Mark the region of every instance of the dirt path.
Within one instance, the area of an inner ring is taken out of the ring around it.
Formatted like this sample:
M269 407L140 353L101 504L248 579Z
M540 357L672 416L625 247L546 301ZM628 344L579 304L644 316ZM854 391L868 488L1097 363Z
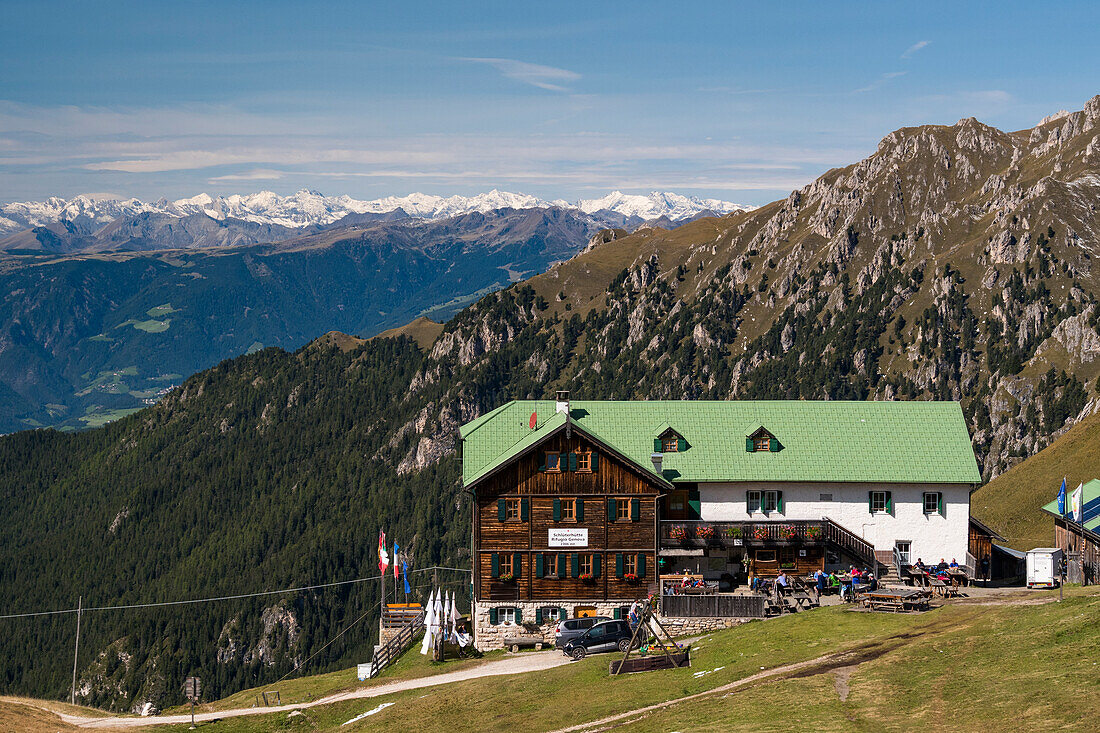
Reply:
M548 651L539 653L526 653L466 669L340 693L309 702L275 706L242 708L194 714L196 722L251 715L259 715L305 709L355 699L376 697L403 691L443 685L459 681L483 677L520 674L548 669L570 663L569 659L559 652ZM82 728L115 730L190 722L190 714L144 717L112 717L102 718L84 717L54 711L64 722Z

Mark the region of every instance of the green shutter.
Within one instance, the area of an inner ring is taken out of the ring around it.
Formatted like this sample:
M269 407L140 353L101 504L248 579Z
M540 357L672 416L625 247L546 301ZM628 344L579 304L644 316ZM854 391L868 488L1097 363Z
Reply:
M544 578L544 556L541 552L536 555L535 578Z
M591 468L592 472L596 472L598 470L599 456L598 452L592 450L591 457Z
M558 553L558 558L557 565L558 579L565 578L567 574L567 567L568 557L567 553Z
M567 618L567 612L565 608L559 608L558 614L559 616L559 621L565 621Z
M777 513L784 513L784 506L783 491L776 491L777 499Z
M937 492L937 503L938 513L942 516L946 516L945 505L942 492Z
M621 620L622 616L622 612L621 607L615 607L613 614L613 618L616 620Z
M498 578L500 573L499 570L499 557L498 553L491 553L491 578Z
M624 575L624 560L623 553L616 553L615 559L616 565L616 578L622 578Z
M504 522L506 518L506 500L502 498L498 500L497 506L498 510L498 521Z
M571 553L571 577L578 578L580 574L580 566L579 553Z
M631 521L639 521L640 517L640 498L630 498L630 513Z
M754 452L754 443L752 437L746 437L746 452Z
M637 574L639 578L644 578L646 575L646 555L643 553L638 553L637 558Z
M543 473L546 469L546 456L544 452L539 452L539 461L538 470Z
M553 498L553 521L557 522L561 520L561 500L558 498Z
M779 452L779 441L773 437L769 439L769 452Z
M522 624L523 622L522 609L516 606L514 613L515 624Z
M572 452L568 454L569 467L569 471L577 471L577 457L576 453Z
M489 609L489 621L490 625L498 625L499 622L498 609L494 607Z
M520 517L522 521L528 521L529 515L529 498L521 498Z
M868 491L868 511L873 514L873 491Z
M577 522L583 521L584 517L584 499L579 497L575 501L575 506L576 510L575 514Z
M593 577L598 578L601 574L601 561L602 555L598 554L594 554L592 559Z
M892 492L889 491L885 492L886 508L886 512L889 514L893 514Z
M608 521L615 521L617 516L617 501L614 497L608 498L608 509L607 511Z
M699 492L697 488L689 489L688 502L690 508L689 519L701 519L700 506L701 502Z
M543 621L543 609L540 607L536 608L535 615L535 621L536 625L542 625Z
M683 452L687 450L687 441L681 437L677 439L677 446L678 452Z
M513 553L513 573L516 579L521 578L522 562L522 554L518 552Z
M658 453L662 452L662 442L659 437L654 439L653 444L653 452Z

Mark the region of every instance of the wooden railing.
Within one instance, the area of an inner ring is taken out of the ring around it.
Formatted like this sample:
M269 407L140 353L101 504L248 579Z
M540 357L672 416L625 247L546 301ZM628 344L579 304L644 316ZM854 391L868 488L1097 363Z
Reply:
M722 522L710 522L695 520L663 520L660 524L660 543L662 547L685 546L689 547L724 546L762 542L774 543L779 542L818 543L825 539L824 523L819 520L796 520L744 522L740 521Z
M867 566L875 566L876 560L873 545L857 535L826 517L823 521L826 540L836 547L864 561Z
M732 618L763 618L765 614L765 597L761 595L711 594L707 595L690 595L662 596L660 602L662 615L668 617L709 617Z
M387 666L397 659L411 642L418 632L424 628L425 614L421 611L415 618L408 623L375 652L372 659L369 672L369 677L374 678Z
M412 621L418 616L423 614L423 607L418 603L409 603L405 604L386 604L383 609L382 624L384 628L400 628L405 626Z

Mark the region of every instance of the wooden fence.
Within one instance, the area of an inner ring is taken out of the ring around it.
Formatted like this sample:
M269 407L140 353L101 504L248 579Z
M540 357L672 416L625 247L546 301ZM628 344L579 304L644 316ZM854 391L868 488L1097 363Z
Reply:
M712 617L735 618L764 618L766 597L757 595L710 594L703 595L661 596L661 615L668 617Z

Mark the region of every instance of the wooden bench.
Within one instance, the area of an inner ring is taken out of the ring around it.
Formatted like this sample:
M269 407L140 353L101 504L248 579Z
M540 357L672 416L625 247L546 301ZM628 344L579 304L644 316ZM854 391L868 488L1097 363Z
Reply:
M509 635L504 637L504 646L514 652L518 652L521 647L532 647L537 651L541 650L546 642L543 636L532 634L526 635Z

